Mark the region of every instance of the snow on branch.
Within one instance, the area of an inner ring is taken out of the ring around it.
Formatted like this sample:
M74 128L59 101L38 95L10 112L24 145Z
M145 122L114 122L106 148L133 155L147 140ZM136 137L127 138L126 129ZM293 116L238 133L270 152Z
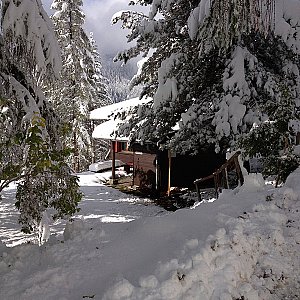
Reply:
M267 37L269 32L273 32L282 38L291 50L299 54L300 49L300 43L298 37L300 33L300 9L298 0L257 0L253 1L243 0L213 0L201 0L200 4L192 11L188 20L189 35L192 40L196 38L202 42L204 48L211 46L216 46L225 50L230 47L235 39L239 40L243 34L247 34L251 32L259 32ZM210 30L206 30L209 26Z
M2 25L3 35L12 38L12 45L14 40L19 39L25 41L24 45L26 48L27 55L32 55L26 59L33 60L36 64L37 71L40 76L46 75L50 67L55 74L59 73L61 66L60 51L56 41L51 22L43 8L40 0L23 0L19 2L12 0L5 0L4 4Z

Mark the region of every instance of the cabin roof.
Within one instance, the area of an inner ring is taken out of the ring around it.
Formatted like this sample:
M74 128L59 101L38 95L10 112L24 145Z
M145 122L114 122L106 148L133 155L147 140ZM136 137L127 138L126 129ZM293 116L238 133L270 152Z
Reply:
M116 113L129 110L134 107L140 104L143 104L148 102L152 99L150 98L144 98L140 99L137 97L138 98L134 98L109 105L101 107L90 112L90 119L93 120L107 120L112 119L112 114L116 114Z
M97 126L95 128L92 134L92 138L103 139L121 141L127 141L130 139L127 137L123 137L117 136L116 132L120 124L124 123L124 120L116 119L115 115L120 112L126 112L129 117L130 109L141 104L144 104L152 100L149 97L140 99L138 98L134 98L120 102L98 108L90 112L90 120L101 120L106 121Z
M93 130L92 136L93 138L110 140L123 141L127 141L130 139L127 137L123 137L117 136L115 131L117 130L119 124L123 122L119 120L108 120L95 127L94 132Z

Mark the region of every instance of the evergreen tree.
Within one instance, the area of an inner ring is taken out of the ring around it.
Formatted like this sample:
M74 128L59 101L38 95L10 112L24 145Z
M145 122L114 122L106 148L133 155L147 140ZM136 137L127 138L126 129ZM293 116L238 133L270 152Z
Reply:
M39 0L24 0L20 1L4 0L1 7L0 82L0 192L12 182L17 181L16 207L20 210L20 220L23 232L30 232L38 227L44 211L49 207L54 209L54 218L72 215L77 211L77 205L82 195L78 191L77 177L71 175L70 170L64 162L67 153L62 146L60 140L61 126L57 117L41 90L43 82L50 81L59 71L61 66L59 50L50 21Z
M101 60L100 55L98 51L98 47L93 37L93 33L90 33L90 38L91 56L89 62L89 71L90 91L91 95L89 105L89 112L100 107L111 104L111 98L108 91L108 82L107 78L103 74L103 69ZM105 140L98 139L96 140L92 138L92 134L95 128L99 123L94 120L87 120L88 131L89 133L91 145L91 162L104 161L109 150L111 145Z
M141 91L141 87L137 86L131 87L131 81L134 76L136 72L132 64L121 65L120 62L114 62L112 57L107 57L103 65L103 73L107 79L108 83L107 88L108 88L108 92L113 103L121 102L127 99L138 97Z
M82 4L82 0L54 0L51 8L57 10L52 17L56 34L62 53L62 64L61 78L54 83L54 89L48 89L48 93L54 105L57 112L64 121L68 128L65 141L66 145L73 148L73 152L71 164L75 171L84 170L93 160L93 150L91 134L92 130L89 115L90 110L109 103L105 82L101 73L101 64L95 42L88 37L82 28L84 23L85 16L81 9Z
M139 55L145 56L149 55L148 60L144 63L139 75L135 76L133 81L133 85L140 85L144 87L141 96L148 96L153 97L153 101L146 104L133 113L133 117L130 121L130 127L123 128L125 134L133 133L132 139L155 142L160 141L161 144L168 143L170 137L174 131L173 129L180 118L181 113L189 107L191 100L185 87L187 78L191 79L195 72L195 66L199 66L199 62L195 56L197 50L195 42L193 44L188 34L187 22L191 9L190 5L196 5L191 3L187 6L185 0L179 1L144 1L134 1L138 4L151 6L150 11L148 16L134 11L124 11L120 14L115 16L113 22L122 21L124 27L131 30L128 41L136 40L136 45L128 50L118 54L117 59L122 60L126 63L130 59ZM180 79L179 73L176 77L174 72L181 72L182 74L180 85L182 88L178 89L179 83L176 81ZM155 17L159 11L159 18ZM151 56L150 54L153 49L155 49ZM134 4L132 0L130 4Z
M237 147L239 141L255 130L251 129L255 123L257 129L267 123L281 134L283 140L290 141L294 140L295 133L290 130L288 122L299 119L300 79L299 75L300 33L300 5L298 0L285 1L261 0L256 1L222 0L213 0L189 1L188 7L182 0L167 0L151 1L135 0L131 4L151 5L148 17L135 12L124 12L116 16L115 21L122 20L123 26L130 29L129 41L136 40L136 45L117 57L125 61L139 54L147 55L152 47L156 51L144 65L141 74L136 81L145 84L144 95L153 96L153 101L138 109L131 120L129 130L127 125L120 129L126 134L133 133L132 139L160 141L161 144L181 152L193 151L213 143L218 151L228 146ZM289 148L281 144L277 157ZM179 129L174 129L175 124L179 124Z
M90 111L95 109L112 103L111 99L108 93L108 82L107 78L103 74L103 68L100 55L98 49L96 42L93 37L93 33L90 33L90 37L91 59L91 63L89 71L89 76L91 84L92 90L94 94L89 103L89 109Z

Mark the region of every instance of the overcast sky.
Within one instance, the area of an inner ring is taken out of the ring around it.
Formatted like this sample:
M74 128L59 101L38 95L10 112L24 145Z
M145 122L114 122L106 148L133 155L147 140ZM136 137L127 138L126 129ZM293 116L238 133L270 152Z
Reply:
M105 55L114 56L120 51L125 49L129 47L126 41L126 31L120 28L121 24L111 25L110 21L112 16L117 12L121 10L132 9L128 5L129 0L83 0L84 4L83 10L86 15L86 19L85 28L87 32L93 31L94 37L98 45L100 51L103 56ZM48 14L52 14L50 7L53 0L42 0L44 7Z

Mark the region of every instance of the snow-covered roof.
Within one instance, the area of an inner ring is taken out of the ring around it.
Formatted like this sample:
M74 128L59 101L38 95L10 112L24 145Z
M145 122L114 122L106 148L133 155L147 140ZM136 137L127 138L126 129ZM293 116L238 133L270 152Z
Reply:
M130 139L127 137L121 137L117 136L115 132L117 129L119 124L123 122L119 120L109 120L105 122L104 122L97 126L95 128L92 134L93 139L94 138L101 139L113 140L122 141L127 141Z
M138 98L134 98L120 102L105 106L99 108L92 111L91 111L90 115L90 119L93 120L107 120L111 119L111 115L115 113L117 113L124 110L128 110L131 108L140 104L143 104L148 102L152 99L150 98L144 98L140 99L137 97Z
M140 99L138 98L134 98L120 102L105 106L99 108L92 111L91 110L90 117L91 120L105 120L107 121L95 127L94 132L93 130L92 137L95 138L112 140L123 141L127 141L130 139L127 137L121 137L117 136L115 132L123 121L119 119L114 119L113 115L119 112L129 111L132 108L141 104L144 104L152 100L149 97Z

